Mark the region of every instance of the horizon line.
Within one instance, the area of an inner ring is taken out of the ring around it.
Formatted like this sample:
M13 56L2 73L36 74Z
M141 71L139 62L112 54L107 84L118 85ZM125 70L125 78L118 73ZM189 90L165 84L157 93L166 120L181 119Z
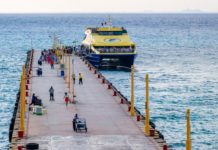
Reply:
M185 11L165 12L161 12L149 11L146 11L142 12L0 12L0 14L217 14L218 12L209 12L201 11L197 12Z

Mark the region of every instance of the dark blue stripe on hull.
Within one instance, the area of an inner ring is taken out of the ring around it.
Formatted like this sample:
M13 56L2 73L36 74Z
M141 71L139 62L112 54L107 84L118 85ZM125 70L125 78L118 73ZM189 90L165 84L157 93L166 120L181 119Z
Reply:
M114 65L116 64L111 63L111 61L107 61L108 65L117 66L132 67L130 66L134 64L134 60L136 56L135 54L127 55L101 55L95 54L91 54L87 56L86 55L86 59L90 61L91 64L97 67L104 65L105 61L106 60L108 59L113 60L117 60L115 59L119 60L118 64Z

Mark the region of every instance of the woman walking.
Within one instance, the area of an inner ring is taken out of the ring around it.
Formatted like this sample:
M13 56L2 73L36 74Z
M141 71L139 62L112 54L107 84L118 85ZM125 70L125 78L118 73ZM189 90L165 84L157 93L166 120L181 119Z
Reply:
M67 107L70 100L69 101L69 97L66 91L65 94L64 99L66 106Z

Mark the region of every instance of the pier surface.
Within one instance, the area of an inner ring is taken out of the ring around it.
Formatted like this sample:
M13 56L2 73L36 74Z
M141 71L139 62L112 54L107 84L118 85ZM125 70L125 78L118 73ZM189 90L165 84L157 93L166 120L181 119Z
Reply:
M62 77L59 76L59 64L55 65L55 69L51 69L49 64L44 64L41 66L43 71L43 76L39 78L36 74L36 70L38 66L37 62L40 55L40 51L34 51L33 74L30 89L30 94L34 93L42 100L43 106L45 106L48 113L41 116L36 115L31 112L28 113L27 130L25 131L27 135L25 143L34 142L40 144L40 149L58 150L62 149L67 150L73 149L92 150L152 150L161 149L159 145L155 143L153 139L144 135L143 130L136 121L135 118L130 117L125 106L121 106L116 99L101 81L93 74L79 57L74 56L74 68L77 79L75 84L76 104L69 103L67 108L64 101L64 93L68 91L67 84ZM72 123L73 116L77 113L81 117L86 119L88 129L88 133L80 132L73 132ZM54 94L55 101L49 101L49 89L52 85L55 91ZM83 85L78 85L78 74L83 73ZM30 96L28 101L30 102L31 98Z

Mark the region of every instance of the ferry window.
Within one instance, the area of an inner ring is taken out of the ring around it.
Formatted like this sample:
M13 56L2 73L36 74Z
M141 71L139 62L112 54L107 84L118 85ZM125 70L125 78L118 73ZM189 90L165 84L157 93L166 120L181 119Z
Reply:
M99 35L122 35L123 31L99 31L99 33L98 31Z
M124 30L121 32L126 33L127 33L127 30Z

